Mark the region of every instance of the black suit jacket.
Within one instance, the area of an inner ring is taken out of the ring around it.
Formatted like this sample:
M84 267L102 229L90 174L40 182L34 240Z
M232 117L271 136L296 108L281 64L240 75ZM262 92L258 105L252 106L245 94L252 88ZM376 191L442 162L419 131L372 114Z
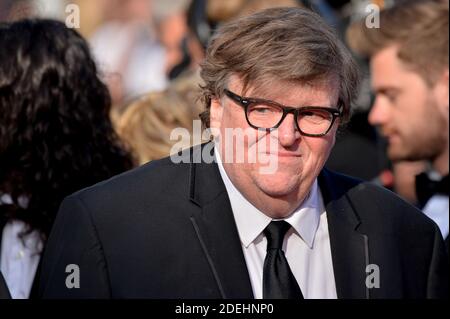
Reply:
M7 285L1 272L0 273L0 299L9 299L11 298L9 290ZM5 226L6 222L0 215L0 254L1 252L2 232L3 232L4 224Z
M5 281L1 272L0 273L0 299L9 299L11 298L8 287L7 286Z
M73 194L64 200L50 236L42 262L39 296L47 298L253 298L251 285L228 195L216 164L198 163L174 164L167 158L143 166ZM436 225L422 213L385 189L324 170L318 178L326 206L334 272L338 298L435 298L448 296L448 263L442 238ZM80 269L80 288L67 288L65 283L67 277L66 266L75 263ZM368 289L366 285L366 266L376 264L380 271L380 287ZM195 147L193 153L199 152L201 148Z

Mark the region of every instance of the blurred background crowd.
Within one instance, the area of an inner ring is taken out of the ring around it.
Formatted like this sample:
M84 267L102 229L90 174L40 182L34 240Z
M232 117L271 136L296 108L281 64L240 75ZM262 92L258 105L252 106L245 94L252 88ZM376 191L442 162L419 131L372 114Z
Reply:
M375 4L381 9L394 5L394 0L132 0L0 0L0 22L10 22L33 17L58 20L65 24L69 20L87 42L88 49L75 34L61 32L60 37L67 39L73 36L74 57L64 62L71 72L63 71L46 82L39 78L42 70L26 71L23 76L32 84L24 84L24 91L30 94L21 93L21 106L30 100L38 100L30 92L45 92L41 85L73 76L72 82L67 84L69 95L50 92L42 102L45 106L13 112L4 119L10 123L23 116L23 123L15 127L0 124L0 229L4 229L2 245L2 257L8 252L30 260L26 265L32 269L29 278L22 277L18 262L6 264L12 257L0 259L2 272L8 275L8 280L25 281L10 289L15 298L26 298L33 295L33 277L38 268L38 260L32 261L46 239L60 201L72 192L149 161L167 156L177 140L170 140L170 132L179 126L193 131L193 122L202 110L202 105L198 98L200 79L198 71L208 40L221 23L268 7L289 6L301 6L315 10L331 25L335 27L344 41L347 25L366 16L368 5ZM370 180L397 192L413 204L417 203L414 182L414 176L428 168L425 162L400 162L393 165L386 156L386 144L375 128L368 123L368 115L375 96L371 93L367 59L357 58L363 74L359 97L353 106L352 120L339 132L336 144L327 163L327 167L366 180ZM28 44L15 44L4 39L9 48L0 47L0 62L10 61L11 69L0 75L0 87L5 84L17 61L11 55L29 50L37 54L47 46L60 44L58 37L42 38L30 28ZM23 239L36 231L36 251L25 251L20 244L5 240L18 233ZM47 124L56 108L61 108L55 118L59 124ZM13 97L3 96L0 90L0 103L11 103ZM24 222L5 228L13 218ZM200 137L193 136L191 141L186 141L186 148ZM43 55L48 63L58 63L50 57ZM17 142L19 134L24 139L20 146ZM50 102L51 95L57 97L57 102ZM29 217L29 210L40 212ZM96 73L101 81L97 83ZM8 230L12 235L4 235Z

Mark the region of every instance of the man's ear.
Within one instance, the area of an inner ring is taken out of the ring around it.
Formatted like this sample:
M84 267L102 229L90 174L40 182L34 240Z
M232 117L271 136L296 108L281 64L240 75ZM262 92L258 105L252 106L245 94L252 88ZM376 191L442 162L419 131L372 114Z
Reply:
M210 127L216 129L220 129L221 127L223 111L223 107L221 103L221 100L217 98L212 98L211 100L210 115Z

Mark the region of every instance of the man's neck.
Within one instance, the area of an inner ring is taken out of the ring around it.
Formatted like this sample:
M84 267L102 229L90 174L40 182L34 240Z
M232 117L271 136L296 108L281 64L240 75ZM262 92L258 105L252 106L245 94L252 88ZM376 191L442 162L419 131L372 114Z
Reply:
M448 146L444 152L443 152L432 161L431 164L434 170L438 172L441 176L445 176L448 175L449 171L449 150Z

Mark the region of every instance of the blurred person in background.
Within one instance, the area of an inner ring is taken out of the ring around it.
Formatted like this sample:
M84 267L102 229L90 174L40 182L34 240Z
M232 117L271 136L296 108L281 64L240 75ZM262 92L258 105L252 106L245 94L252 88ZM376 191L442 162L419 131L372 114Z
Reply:
M380 28L367 28L362 21L354 24L348 29L347 37L351 47L361 55L370 58L371 84L376 97L369 116L370 123L379 127L381 134L387 138L387 154L393 162L426 160L429 164L429 170L416 176L416 195L425 214L437 223L448 247L449 219L449 68L448 60L449 36L449 0L416 0L399 2L392 8L381 11L380 18Z
M165 68L166 60L164 48L159 41L155 29L152 10L152 0L109 0L104 3L106 21L98 27L90 39L94 55L109 87L113 101L113 107L118 108L119 112L122 111L122 107L132 99L147 92L162 90L166 87L168 81Z
M364 180L371 181L392 190L393 186L393 180L389 165L390 165L383 148L378 145L376 129L369 124L368 119L368 114L373 96L371 93L369 79L365 71L368 67L366 61L355 56L363 75L358 96L352 106L352 117L348 124L339 131L337 135L336 144L331 153L326 165L327 168L352 176L354 176ZM369 5L377 4L383 6L386 1L360 0L342 0L338 1L328 1L333 7L336 17L332 21L338 21L337 26L341 38L345 39L345 29L352 20L367 14L366 10ZM350 155L358 153L357 157ZM309 1L314 3L323 1Z
M0 22L10 22L28 18L48 18L63 21L69 16L73 14L73 7L68 5L76 5L78 9L74 17L80 18L77 31L85 38L90 38L93 33L105 19L109 19L111 8L111 0L25 0L0 0Z
M385 144L374 126L370 125L368 117L374 98L370 85L370 76L368 59L355 55L363 76L361 83L361 89L352 109L352 119L337 135L336 144L327 162L326 167L352 176L356 176L365 180L369 180L394 191L412 204L417 205L417 201L415 189L415 175L426 169L426 162L422 161L416 162L398 162L392 163L386 155ZM368 11L374 13L373 8L384 9L393 5L394 0L341 0L330 3L340 19L339 34L345 37L345 31L350 23L366 18ZM358 152L358 157L348 156Z
M0 22L8 22L26 18L32 16L39 14L40 9L37 5L35 1L29 0L2 0L0 3Z
M149 161L162 158L171 154L172 147L176 144L182 148L172 151L177 152L185 148L195 145L194 143L205 142L201 140L201 127L199 115L202 109L198 97L200 93L200 87L194 82L189 80L187 81L177 81L176 85L172 85L167 90L160 92L154 92L136 101L127 108L116 125L118 133L122 140L127 143L138 160L139 164L143 164ZM181 136L176 135L171 138L171 134L174 129L185 128L186 135L190 139L180 139ZM198 120L199 127L195 132L193 126L193 120ZM197 133L196 136L191 135Z
M0 3L0 22L10 22L28 18L49 18L59 20L64 20L68 13L66 10L68 4L77 3L77 1L65 0L2 0ZM95 3L99 3L106 0L99 0Z
M86 39L90 39L98 28L108 19L111 17L111 8L107 7L111 5L110 0L70 0L70 3L76 4L78 6L80 14L80 20L78 32Z
M23 20L18 22L0 24L0 153L0 267L13 298L23 298L34 297L32 289L35 276L46 241L61 201L66 196L75 191L115 175L132 167L130 156L123 150L109 120L110 96L106 87L100 80L86 42L76 31L66 28L63 23L50 20Z
M185 58L185 41L188 30L186 12L190 4L191 0L173 0L169 1L163 0L153 0L153 7L156 29L158 37L165 50L165 70L169 79L173 79L175 77L172 73L173 70L177 65L182 64Z

